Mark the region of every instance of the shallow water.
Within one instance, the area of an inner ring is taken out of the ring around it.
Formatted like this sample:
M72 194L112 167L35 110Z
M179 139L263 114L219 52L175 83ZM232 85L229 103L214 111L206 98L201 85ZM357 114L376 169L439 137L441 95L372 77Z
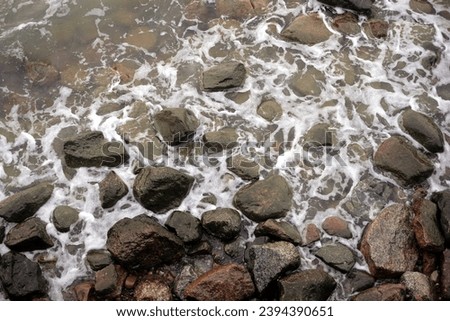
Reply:
M51 285L50 299L61 300L63 290L75 280L91 273L84 263L86 251L104 247L107 231L119 218L136 216L146 211L129 194L110 210L102 210L98 200L98 184L109 171L104 168L82 168L71 174L61 163L61 141L74 134L86 130L101 130L108 139L129 140L130 163L114 169L131 189L134 178L132 163L139 161L142 165L165 164L188 172L197 179L192 191L179 208L200 217L203 211L215 207L199 203L205 192L216 194L219 207L231 207L234 193L246 182L229 174L225 163L226 155L217 155L217 164L195 152L187 163L172 146L165 155L159 157L161 148L151 127L152 115L166 107L184 107L192 110L202 123L193 139L199 143L204 132L229 127L238 129L241 153L253 156L263 167L261 178L276 170L289 181L294 191L294 205L286 218L302 229L311 221L319 225L328 215L339 215L350 222L354 238L346 240L324 235L321 241L336 240L356 249L363 227L380 209L368 203L367 212L356 218L343 209L360 179L371 176L397 187L399 199L411 193L374 169L370 160L374 151L382 140L401 131L397 123L400 111L407 107L430 115L446 135L450 136L450 103L437 95L436 87L449 82L450 58L450 5L447 0L432 1L437 14L422 14L411 11L407 1L380 0L375 2L377 16L390 22L388 37L384 39L371 39L365 33L344 37L335 31L328 41L312 46L285 41L278 36L288 22L301 13L316 11L329 23L328 13L315 1L272 1L266 13L242 21L218 19L212 10L214 1L210 1L202 15L194 20L186 8L187 0L84 1L80 0L4 0L0 7L0 199L36 181L50 180L56 184L51 200L36 215L48 223L47 230L58 242L45 255L47 261L56 261L56 268L49 268L45 274ZM201 90L201 71L231 57L243 62L248 70L244 87L229 92L208 93ZM326 153L308 160L302 145L305 133L316 123L329 123L338 144ZM444 153L432 157L437 169L427 182L430 193L450 186L450 149L447 143ZM70 233L58 233L51 222L51 214L55 205L69 205L81 211L80 220ZM60 79L48 86L31 81L26 65L32 62L41 62L53 66L60 74ZM267 98L275 99L284 108L281 118L270 123L257 114L258 105ZM341 281L344 276L319 262L311 252L322 244L318 242L310 247L302 247L302 269L320 265ZM292 79L298 75L317 79L314 95L303 96L291 88ZM440 55L433 67L425 68L423 58L436 56ZM155 148L153 159L146 158L150 141ZM341 288L332 298L341 300L346 295ZM357 267L366 269L364 261L359 253ZM283 152L272 146L283 142ZM0 245L1 255L9 250L4 245ZM163 222L169 213L156 216ZM40 253L26 253L30 258ZM360 16L360 25L366 20Z

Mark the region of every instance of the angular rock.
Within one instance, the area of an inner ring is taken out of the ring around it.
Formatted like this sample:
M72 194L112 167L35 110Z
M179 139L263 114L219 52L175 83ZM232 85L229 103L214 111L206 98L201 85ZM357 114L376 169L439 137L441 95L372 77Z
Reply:
M319 15L315 13L310 13L312 14L302 15L296 18L281 32L281 36L290 40L298 41L303 44L312 45L323 42L329 39L332 34L328 29L324 23L323 19Z
M345 238L351 238L352 234L350 230L347 222L341 218L337 216L330 216L325 219L322 224L322 229L323 227L324 231L331 235L337 236Z
M203 87L205 91L220 91L237 87L239 87L244 83L246 75L246 70L244 64L236 61L229 62L225 62L211 68L203 72Z
M233 155L227 159L227 169L229 170L244 180L250 180L254 181L259 179L260 165L254 161L247 158L241 155Z
M366 272L365 271L357 270L352 270L346 275L346 279L343 285L345 290L350 293L353 293L362 291L367 289L373 287L373 286L375 282L375 278Z
M370 288L362 292L355 296L352 300L357 301L404 301L405 299L406 289L404 285L400 284L394 284L389 283L385 284Z
M407 271L413 271L418 257L418 252L411 224L411 215L409 210L406 206L399 204L394 204L382 210L379 214L370 224L366 226L361 242L360 249L369 267L371 274L376 277L396 277Z
M263 118L270 122L274 121L280 118L283 112L281 105L276 101L274 100L266 100L259 105L257 109L257 114Z
M126 195L127 195L129 190L127 186L119 176L113 171L110 171L107 175L99 184L99 197L101 204L102 208L109 208L113 207L116 203Z
M199 122L193 112L184 108L167 108L155 114L154 119L154 126L155 128L161 136L164 142L169 145L178 145L192 141L195 133L199 125Z
M211 235L215 236L224 241L228 241L232 240L238 236L241 228L241 218L239 212L233 209L229 208L217 208L217 209L206 212L202 214L201 222L204 229Z
M437 204L438 210L438 216L441 230L445 239L447 247L450 247L450 189L448 189L443 191L434 193L432 196L432 201Z
M357 11L362 12L370 12L373 2L372 0L317 0L320 2L327 5L335 7L339 7L343 8Z
M164 263L169 263L179 260L184 254L183 243L178 237L167 230L163 227L155 220L145 215L140 215L132 219L126 218L119 221L111 227L107 234L107 240L106 244L107 248L111 253L113 258L125 267L131 269L146 269L154 267Z
M236 194L233 200L234 205L246 216L250 219L256 222L260 222L272 218L278 218L285 217L292 205L292 190L288 183L282 176L276 175L272 175L265 179L255 182L241 188Z
M46 223L40 219L35 217L32 217L17 225L10 229L6 237L5 244L7 246L12 250L20 252L25 251L43 250L51 247L54 245L52 240L46 231Z
M282 278L278 281L280 294L278 298L282 301L326 301L331 295L336 287L337 283L330 275L323 271L314 269L294 273Z
M90 250L86 255L86 260L92 270L97 271L102 269L113 263L112 260L110 252L109 252L105 250Z
M126 162L129 158L129 156L121 142L114 141L110 142L105 139L103 133L99 131L90 131L77 135L71 139L64 142L63 148L66 165L71 168L90 167L100 167L104 166L111 167L116 167Z
M184 296L189 299L205 301L235 301L248 299L255 293L255 287L248 271L244 266L233 263L228 265L218 266L203 274L187 286L184 291Z
M383 141L374 155L374 165L383 170L392 173L395 177L399 179L402 184L407 185L418 184L430 177L434 170L434 165L423 153L415 149L404 137L394 136Z
M356 261L355 256L351 250L347 247L343 245L338 243L339 244L332 244L323 246L314 254L319 258L327 264L336 269L344 273L349 272L354 265Z
M411 9L416 12L421 13L431 14L435 14L436 12L432 5L429 1L425 0L410 0L409 3Z
M52 195L54 189L53 185L47 182L44 182L16 193L0 201L0 217L3 217L6 221L19 223L32 216L49 200Z
M38 296L46 294L47 288L47 282L43 276L39 264L30 260L22 254L13 252L9 252L0 257L0 280L5 290L11 300L23 299L27 300L34 296Z
M437 206L432 202L426 199L422 199L417 202L413 203L414 218L413 219L412 224L417 242L420 248L423 250L431 252L440 252L444 250L445 246L445 240L440 230L437 217Z
M161 280L155 277L147 277L142 280L138 282L134 291L134 296L137 301L168 301L172 300L172 295L170 287Z
M52 214L52 220L55 227L59 232L68 232L70 229L71 225L75 224L78 220L79 216L79 212L75 209L69 206L61 205L62 206L57 206L54 210Z
M388 33L389 25L389 23L385 21L377 19L370 19L370 20L363 24L363 27L365 32L369 37L374 38L386 38Z
M417 272L406 272L401 276L401 281L404 285L414 301L426 301L433 300L432 290L429 278L425 275L421 273Z
M441 298L444 300L450 300L450 249L447 249L443 252L441 261L439 277L440 291Z
M302 239L300 234L297 228L293 225L287 222L283 221L277 221L273 219L270 219L266 221L258 224L254 232L255 236L266 236L272 239L276 240L285 241L298 245L302 243Z
M171 209L178 207L184 199L189 193L194 181L194 178L175 169L167 167L146 167L141 170L136 177L133 188L133 193L136 199L143 207L156 213L164 213Z
M304 241L303 245L308 245L319 240L320 240L321 234L319 229L316 225L311 223L312 224L308 224L303 233L304 235Z
M102 269L97 271L95 275L95 290L98 295L103 296L113 293L116 289L118 277L115 266L111 264Z
M202 236L202 229L201 224L199 219L198 219L188 212L174 211L169 217L165 223L165 226L170 230L174 232L182 241L186 243L199 241Z
M237 141L239 137L235 129L231 128L224 128L217 131L206 132L203 137L204 146L206 153L211 154L219 153L225 150L230 150L238 145Z
M249 258L248 261L249 270L250 268L258 292L261 293L266 289L271 282L275 280L285 272L296 269L300 264L300 255L295 246L291 243L280 241L279 242L269 243L258 245L251 245L248 251Z
M399 120L399 124L403 130L414 138L418 142L431 152L436 153L440 153L444 151L444 141L442 132L439 128L431 118L421 113L409 109L403 112Z

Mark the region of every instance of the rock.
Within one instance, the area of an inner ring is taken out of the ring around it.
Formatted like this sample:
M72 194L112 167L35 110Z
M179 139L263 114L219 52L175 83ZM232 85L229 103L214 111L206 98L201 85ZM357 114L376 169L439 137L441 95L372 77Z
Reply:
M204 301L236 301L249 299L255 293L255 287L248 271L244 266L233 263L221 266L220 265L205 273L196 279L185 288L184 294L185 298Z
M155 220L145 215L140 215L132 219L125 218L114 224L107 233L107 240L106 245L115 260L127 268L134 269L146 269L154 267L164 263L169 263L179 260L184 254L183 243L179 238L164 228Z
M184 108L167 108L155 114L154 119L154 126L155 128L161 136L164 142L169 145L178 145L192 141L195 133L199 125L199 121L192 111Z
M7 246L12 250L20 252L25 251L43 250L51 247L54 245L52 240L46 231L46 226L47 224L40 219L35 217L31 217L24 221L11 228L6 237L5 244Z
M321 235L319 228L314 224L310 223L312 224L308 224L303 233L305 235L304 238L305 241L304 241L303 245L308 245L319 240Z
M113 293L116 289L118 279L118 275L115 267L112 263L102 269L97 271L95 275L95 290L98 295L103 296Z
M187 4L185 8L185 15L187 19L197 19L201 21L207 21L208 13L209 9L208 8L208 3L207 3L202 0L190 0Z
M411 214L406 206L399 204L394 204L382 210L379 214L370 224L366 226L360 245L360 250L364 257L368 265L371 274L376 277L396 277L407 271L413 271L418 257L418 253L414 236L411 224Z
M5 236L5 226L0 226L0 245L3 241Z
M156 51L159 38L158 33L146 27L142 26L132 29L127 32L124 42L130 45L150 51Z
M110 103L106 103L99 107L99 108L96 113L97 115L102 116L121 110L125 107L125 105L117 103L109 102Z
M133 193L135 198L143 207L156 213L164 213L171 209L178 207L189 193L194 181L194 178L175 169L167 167L146 167L141 170L136 177L133 188Z
M301 44L312 45L323 42L329 39L332 34L328 29L324 23L323 19L319 15L315 13L305 15L301 15L296 18L281 32L281 36L288 39L300 42Z
M109 252L105 250L90 250L86 255L86 260L92 270L97 271L102 269L113 263L112 260L110 252Z
M426 0L410 0L409 3L411 9L416 12L421 13L431 14L435 14L436 12L431 3Z
M169 217L166 222L165 225L168 229L176 234L182 241L186 243L199 241L202 236L202 229L201 224L199 219L198 219L188 212L174 211Z
M131 274L127 276L125 280L124 287L127 289L134 289L136 285L138 278L136 275Z
M99 131L91 131L82 133L64 142L63 150L64 152L66 165L71 168L90 167L102 167L100 166L114 167L118 166L126 162L130 158L122 143L118 142L110 142L105 139L103 133Z
M433 121L431 118L421 113L408 109L402 113L401 118L400 116L399 124L403 131L404 131L410 135L418 142L422 145L429 151L433 153L440 153L444 151L444 141L442 132L439 128Z
M214 194L210 193L204 193L202 196L204 197L201 200L202 203L210 204L215 205L217 204L217 198Z
M251 245L248 251L248 265L253 277L258 292L261 293L268 287L271 282L275 280L284 273L290 270L295 270L300 264L300 255L295 246L291 243L280 241L279 242L269 243L258 245Z
M357 301L404 301L405 297L406 289L404 285L400 284L394 284L389 283L385 284L370 288L362 292L355 296L352 300Z
M255 14L254 9L250 0L216 0L216 11L219 16L226 16L230 18L237 19L243 19Z
M439 279L440 289L440 294L442 299L445 300L450 300L450 249L447 249L443 252L440 267Z
M437 204L439 221L441 230L446 242L448 248L450 244L450 189L448 189L443 191L434 193L431 199L433 202Z
M413 204L414 217L412 223L415 237L420 248L423 250L431 252L442 252L445 247L445 240L440 230L437 217L437 206L432 202L425 199L421 199Z
M313 126L308 130L304 137L304 144L306 147L317 146L332 146L337 144L335 134L328 124L319 123Z
M258 224L254 232L254 236L266 236L272 239L276 240L285 241L298 245L302 242L301 236L297 228L293 225L287 222L283 221L277 221L273 219L269 219L266 221Z
M50 86L55 84L59 79L60 75L57 69L51 65L43 62L39 62L33 61L35 62L26 62L25 69L26 69L27 77L32 81L33 85L40 86Z
M410 294L414 301L426 301L433 300L432 290L429 278L425 275L421 273L417 272L405 272L401 278L401 282L405 285L406 289Z
M333 18L332 23L333 28L337 30L339 32L345 35L355 35L360 33L361 29L358 23L358 18L355 14L348 12L346 12L343 14L338 15Z
M370 12L373 2L373 0L317 0L320 2L327 5L335 7L341 7L347 9L354 10L360 12L366 13Z
M437 86L436 87L436 91L437 95L441 97L442 99L446 100L450 100L450 83L446 84L444 84Z
M294 273L282 278L278 281L280 294L278 298L282 301L326 301L331 295L336 287L337 283L335 281L330 275L323 271L314 269Z
M99 197L101 204L102 208L109 208L113 207L116 203L126 195L127 195L129 190L127 186L119 176L113 171L110 171L107 175L99 184Z
M94 289L95 285L92 281L84 281L73 286L73 291L75 295L75 299L78 301L87 301L89 300Z
M57 206L54 210L52 214L52 220L55 227L59 232L68 232L70 229L71 225L75 224L78 220L79 216L79 212L75 209L69 206L61 205L62 206Z
M325 83L326 81L324 74L318 70L314 67L308 66L304 72L300 72L293 76L289 85L292 90L293 90L294 94L300 97L311 96L319 96L321 93L321 88L320 83Z
M257 114L263 118L270 122L277 120L282 116L283 111L281 106L277 101L273 100L265 100L267 101L263 101L258 107L257 110Z
M217 209L209 211L203 213L201 220L202 225L205 230L210 234L224 241L228 241L232 240L238 236L241 228L241 220L239 212L233 209L229 208L217 208Z
M433 163L421 152L415 149L405 138L397 136L392 136L384 141L378 148L374 156L374 165L383 170L392 173L404 185L418 184L430 177L434 170Z
M347 222L341 218L337 216L330 216L325 219L322 224L322 229L323 227L324 231L331 235L332 235L345 238L352 238L352 234L350 230Z
M19 223L32 216L49 200L52 195L54 189L53 185L47 182L44 182L16 193L0 201L0 217L4 218L6 221Z
M172 300L172 295L171 290L168 285L158 278L154 277L147 277L142 280L138 282L134 291L134 296L137 301L168 301Z
M348 273L356 262L355 256L351 250L347 247L341 244L337 243L337 244L324 245L314 254L327 264L336 269L344 273Z
M229 62L224 62L207 70L203 72L203 87L205 91L220 91L233 88L242 86L245 80L246 74L246 70L244 64L236 61Z
M365 271L357 270L352 270L346 275L346 279L343 285L345 290L349 293L353 293L362 291L367 289L373 287L373 286L375 282L375 278L366 272Z
M365 32L369 37L374 38L386 38L388 33L389 25L389 23L385 21L377 19L371 19L364 23L363 22L363 27Z
M233 155L226 160L227 164L227 169L229 170L244 180L250 180L254 181L259 179L260 171L260 165L254 161L247 158L239 154L237 155Z
M45 295L47 290L47 282L43 276L39 264L30 260L22 254L13 252L9 252L0 257L0 280L6 292L11 300L18 300L16 299L28 300L35 296Z
M233 200L234 205L246 216L253 221L258 222L264 221L271 218L280 218L285 216L291 207L292 203L292 191L288 183L282 176L276 175L272 175L265 179L255 182L241 188L236 194Z
M213 249L211 244L207 241L200 241L188 247L187 252L187 254L192 256L197 255L207 255L211 254Z
M183 266L179 274L175 278L173 290L175 295L181 300L185 300L186 298L184 294L185 288L191 283L198 277L198 275L193 266L189 264Z
M224 128L217 131L207 132L204 134L203 139L204 144L205 152L209 154L213 154L222 152L224 150L229 150L239 145L237 144L238 137L239 137L235 129L231 128Z

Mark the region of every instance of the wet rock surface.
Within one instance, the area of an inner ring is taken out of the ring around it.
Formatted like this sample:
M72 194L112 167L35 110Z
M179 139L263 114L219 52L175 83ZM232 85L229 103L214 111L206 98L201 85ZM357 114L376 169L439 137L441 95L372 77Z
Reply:
M350 230L346 221L339 217L335 216L331 216L329 217L328 217L323 221L322 226L323 230L329 234L345 238L351 238L352 234Z
M360 293L353 298L354 301L404 301L405 299L406 289L404 285L400 284L384 284L368 289Z
M166 222L165 225L168 229L172 231L184 242L188 243L197 241L201 239L202 235L202 229L200 220L195 217L191 214L187 212L178 211L174 211L169 217Z
M215 66L203 72L203 86L204 90L209 91L220 91L233 88L240 87L244 83L246 75L246 70L244 64L236 61L232 61L228 62L225 62Z
M326 301L331 295L336 287L337 284L331 276L325 272L320 270L304 270L306 271L296 272L282 278L278 281L280 294L279 295L279 299L283 301Z
M446 190L434 193L432 196L432 201L436 203L438 208L438 216L441 230L446 241L447 247L450 245L450 190Z
M203 137L204 146L206 153L211 154L218 153L224 150L228 150L233 148L237 146L238 135L235 129L231 128L224 128L219 130L205 133Z
M137 283L136 288L135 286L134 296L137 301L168 301L172 300L172 295L170 287L161 280L161 279L153 277L147 277Z
M260 175L260 165L256 162L241 155L235 155L227 159L227 168L232 172L241 178L245 180L258 180Z
M274 121L280 118L283 112L281 105L276 101L274 100L266 100L259 105L257 109L257 114L263 118L270 122Z
M339 244L330 244L322 246L315 254L315 255L327 264L336 269L344 273L349 272L354 265L356 261L355 255L353 253L349 248L343 245L338 243Z
M418 245L421 249L432 252L440 252L444 250L445 244L445 240L440 230L437 217L437 206L432 202L426 199L422 199L417 201L413 206L414 217L412 223L416 240L417 240Z
M323 42L329 39L332 34L328 29L324 23L322 18L317 14L300 15L282 31L281 36L289 40L297 41L303 44L312 45Z
M353 269L347 274L347 276L346 280L344 284L344 289L349 293L354 293L363 291L374 286L375 280L375 278L368 273L364 271Z
M112 170L99 184L99 195L100 201L102 208L108 208L112 207L121 199L128 194L128 187L118 175Z
M339 7L353 10L358 11L366 12L370 10L372 6L373 2L372 0L319 0L319 3L320 2L327 5L335 7Z
M201 222L204 229L210 234L224 241L228 241L232 240L238 236L241 228L241 220L239 212L233 209L229 208L220 208L205 212L202 215Z
M22 252L23 251L30 251L46 249L51 247L54 245L53 241L47 233L46 228L47 224L38 218L33 217L28 219L23 222L18 224L12 228L10 230L6 236L5 243L11 250Z
M115 266L111 264L97 271L95 275L95 290L98 295L103 296L113 293L116 289L118 277Z
M77 222L79 218L79 211L69 206L62 205L56 207L53 211L52 216L52 220L55 227L59 232L68 232L73 224Z
M265 236L269 237L274 240L285 241L298 245L302 243L301 235L297 228L293 225L287 222L283 221L277 221L273 219L270 219L257 225L254 232L255 236Z
M87 253L86 258L86 260L92 270L97 271L102 269L113 263L112 260L110 252L109 252L105 250L91 250Z
M161 136L164 142L169 145L179 145L191 141L199 125L199 122L193 112L184 108L167 108L155 114L154 119L154 126L155 128Z

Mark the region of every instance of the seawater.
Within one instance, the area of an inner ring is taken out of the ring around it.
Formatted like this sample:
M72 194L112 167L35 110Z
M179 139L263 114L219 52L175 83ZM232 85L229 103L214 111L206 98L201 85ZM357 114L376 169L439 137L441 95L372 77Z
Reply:
M357 249L363 226L378 213L372 207L362 220L353 217L342 208L361 178L370 176L397 186L396 182L373 168L370 158L382 140L394 134L402 134L397 121L401 110L408 107L431 116L446 136L450 135L450 103L437 95L435 87L450 82L450 40L449 2L445 0L432 1L436 14L415 13L406 0L375 0L376 15L390 23L388 38L372 40L365 32L345 37L332 29L327 11L317 1L271 1L267 12L244 20L218 19L211 10L195 19L186 9L188 0L91 0L4 0L0 5L0 94L2 105L0 112L0 200L35 181L50 180L55 186L53 197L35 214L47 223L47 231L57 242L39 259L55 266L44 271L50 285L50 299L61 300L63 290L77 279L92 275L84 260L87 250L104 248L107 230L121 218L147 213L129 194L111 209L101 210L98 198L98 184L110 169L102 168L82 168L69 175L61 162L61 142L71 135L87 130L101 130L107 139L124 141L124 130L133 141L145 140L153 115L164 108L181 107L190 109L199 119L201 124L194 139L198 143L205 132L226 127L237 128L241 151L262 164L261 179L274 170L288 180L294 192L294 205L286 217L301 230L310 222L319 225L328 215L340 215L350 223L354 237L348 240L323 235L322 242L339 241L351 247L358 255L357 268L367 269ZM131 190L134 178L133 165L136 160L142 166L164 164L183 170L196 178L192 191L179 208L200 217L203 211L215 206L200 204L204 193L213 193L217 198L217 207L231 207L235 192L246 183L228 172L225 163L226 155L215 155L216 163L200 155L194 162L182 161L174 148L169 148L166 156L147 159L137 146L130 144L128 148L131 158L129 163L114 169ZM282 40L279 34L294 16L315 11L324 18L333 34L328 41L312 46ZM207 93L201 90L201 72L227 59L241 60L247 68L247 77L242 88L228 92ZM333 156L317 158L317 164L305 163L302 145L305 133L316 123L328 123L334 132L338 144ZM49 63L61 73L61 79L50 87L35 86L30 82L24 64L34 61ZM56 205L70 205L80 211L80 220L70 233L58 233L51 222L51 213ZM444 153L433 157L437 169L427 182L430 193L450 186L449 164L450 149L447 143ZM289 87L293 77L314 67L318 72L319 95L299 96ZM275 100L284 108L282 117L270 124L255 112L262 101L270 98ZM341 282L344 276L323 264L311 253L323 243L318 242L310 247L301 247L303 268L321 266ZM425 43L431 44L440 55L435 65L428 70L420 62L431 53ZM117 63L133 71L128 82L121 81ZM344 290L338 289L332 299L345 299ZM121 106L109 112L102 109L107 104ZM283 142L283 153L272 146ZM38 253L24 253L36 261ZM163 223L168 214L155 216ZM5 245L0 245L1 255L8 251ZM255 226L254 222L247 227L250 235ZM406 196L412 191L398 188ZM215 1L207 1L209 10ZM360 26L367 19L360 16Z

